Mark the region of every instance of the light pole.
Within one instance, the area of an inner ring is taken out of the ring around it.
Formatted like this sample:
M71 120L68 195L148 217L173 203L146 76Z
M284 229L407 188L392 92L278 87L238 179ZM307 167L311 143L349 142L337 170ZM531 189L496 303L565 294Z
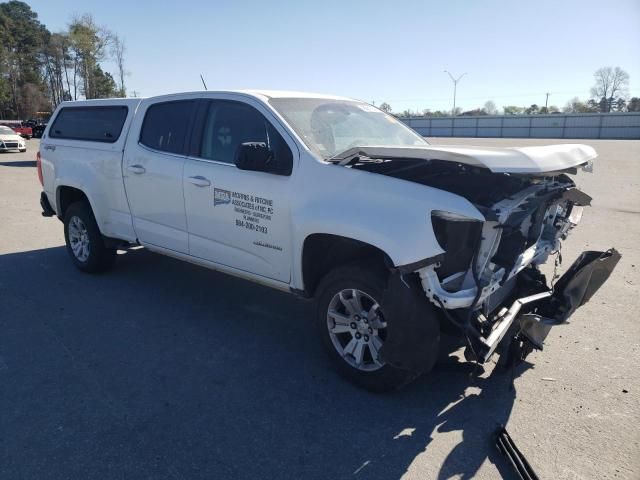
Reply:
M456 79L449 71L445 70L444 72L448 74L452 81L454 85L453 102L452 116L456 116L456 98L457 84L464 75L466 75L466 72L462 74Z

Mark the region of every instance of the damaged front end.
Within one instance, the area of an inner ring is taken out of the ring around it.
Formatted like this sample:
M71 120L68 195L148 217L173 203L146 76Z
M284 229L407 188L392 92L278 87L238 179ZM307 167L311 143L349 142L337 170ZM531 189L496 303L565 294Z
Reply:
M523 279L527 282L526 287L541 290L540 292L516 301L517 307L513 306L514 312L509 311L518 321L516 336L510 339L516 343L510 345L509 350L513 360L523 360L524 347L527 343L534 348L542 350L544 341L552 326L566 322L571 315L581 306L587 303L599 288L605 283L622 256L614 248L605 252L593 251L583 252L570 267L565 274L561 276L551 290L545 290L547 284L540 280L534 281L524 275ZM495 340L490 337L484 344L488 353ZM491 335L495 335L492 330Z
M554 171L523 174L492 171L488 168L450 161L401 159L387 160L360 158L351 167L415 182L457 194L468 199L486 217L484 222L462 216L454 212L435 210L431 212L431 221L436 239L444 252L431 263L416 270L426 296L467 339L467 357L484 363L498 350L506 354L501 357L501 363L523 360L532 349L542 349L544 339L552 326L565 322L576 309L587 302L609 276L621 257L616 250L583 253L561 278L550 287L538 267L556 254L556 266L561 262L561 243L581 219L583 208L590 205L591 198L577 188L567 173L576 173L575 167ZM590 161L580 166L591 169Z
M556 264L560 261L561 242L579 221L584 207L590 204L590 197L577 189L566 174L551 177L531 178L523 188L490 205L477 205L485 216L486 222L473 221L443 212L432 212L432 222L436 236L445 253L441 261L417 270L427 297L442 309L447 317L463 331L468 340L467 356L481 362L486 362L498 348L507 353L502 359L503 363L523 360L533 348L541 349L551 326L565 322L577 308L587 302L608 277L621 257L614 249L604 252L584 252L551 289L538 268L553 254L557 255Z

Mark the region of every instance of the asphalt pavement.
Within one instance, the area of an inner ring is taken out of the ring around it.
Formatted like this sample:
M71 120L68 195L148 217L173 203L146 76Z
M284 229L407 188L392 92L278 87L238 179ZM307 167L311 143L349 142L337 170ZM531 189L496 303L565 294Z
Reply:
M593 174L579 173L577 181L595 200L563 248L565 268L584 249L618 248L623 257L609 282L565 325L552 330L543 352L534 352L525 364L509 374L492 374L493 364L478 368L455 357L442 360L433 373L398 393L375 395L355 388L332 372L311 327L312 305L284 293L138 249L121 253L114 271L100 275L83 274L74 268L65 251L61 223L55 218L41 218L35 160L38 140L30 140L28 153L0 154L0 479L344 479L510 478L511 471L490 441L492 432L503 423L542 479L636 479L640 477L640 323L640 274L640 141L574 141L593 145L600 154ZM554 140L481 139L433 139L433 144L522 145L562 143Z

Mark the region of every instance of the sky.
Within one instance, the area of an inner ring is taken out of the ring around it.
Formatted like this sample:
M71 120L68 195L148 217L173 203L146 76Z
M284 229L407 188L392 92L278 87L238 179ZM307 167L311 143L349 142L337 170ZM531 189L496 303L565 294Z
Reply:
M203 74L209 90L245 88L308 91L343 95L378 104L388 102L395 111L452 109L453 84L444 69L455 75L466 74L458 84L457 105L467 110L482 106L489 99L498 106L544 104L546 92L550 92L549 105L564 106L573 96L588 99L594 71L603 66L620 66L630 74L629 94L640 97L640 0L537 0L533 1L495 0L474 1L450 0L431 1L353 0L232 0L147 1L139 0L26 0L50 31L64 31L73 15L91 13L97 23L119 34L126 42L127 91L142 96L203 89L199 74ZM115 74L113 64L106 67Z

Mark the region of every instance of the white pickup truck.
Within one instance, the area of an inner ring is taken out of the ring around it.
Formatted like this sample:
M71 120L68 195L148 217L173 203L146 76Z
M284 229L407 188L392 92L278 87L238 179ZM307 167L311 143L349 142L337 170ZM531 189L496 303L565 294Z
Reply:
M507 148L433 146L395 118L366 103L340 97L287 92L229 91L183 93L144 99L118 99L64 102L57 108L42 137L37 164L43 191L41 201L44 215L62 219L68 253L77 267L86 272L100 272L114 265L116 250L135 245L316 300L317 333L340 372L359 385L375 391L400 387L434 367L442 332L456 334L468 358L483 363L497 350L503 363L513 364L541 345L552 325L563 322L604 283L620 257L617 251L585 252L551 289L537 267L560 249L560 243L579 220L591 197L578 190L568 175L591 167L596 151L584 145Z

